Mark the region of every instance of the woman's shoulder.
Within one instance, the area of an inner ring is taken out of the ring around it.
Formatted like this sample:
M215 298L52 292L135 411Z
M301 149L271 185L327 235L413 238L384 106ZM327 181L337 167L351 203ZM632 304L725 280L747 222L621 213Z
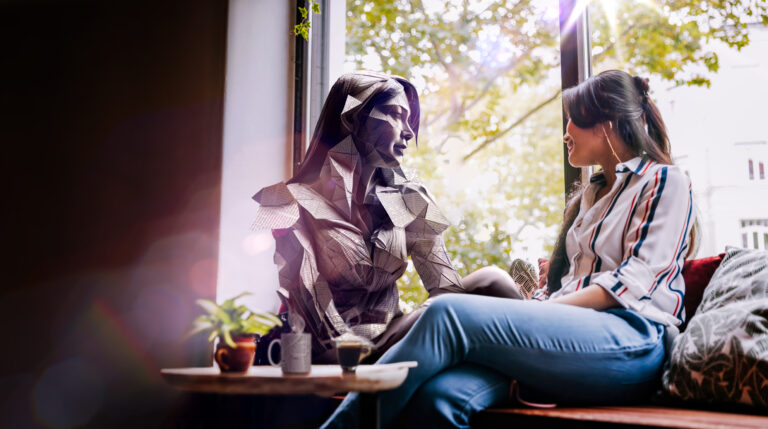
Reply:
M266 229L281 229L288 228L295 224L299 219L299 208L296 200L288 185L283 182L278 183L263 188L252 197L258 204L254 218L251 227L252 230Z
M309 221L313 222L318 220L329 221L335 224L346 224L346 220L341 216L337 207L311 185L303 183L291 183L279 182L273 185L265 187L252 197L258 204L254 220L252 224L252 229L284 229L292 227L302 221Z
M636 185L642 188L643 195L647 198L659 199L663 202L686 201L691 191L691 182L686 172L678 166L673 164L663 164L655 162L648 166L647 170L640 178Z
M665 186L681 186L687 188L690 184L690 179L687 173L677 165L673 164L663 164L650 161L648 166L642 177L644 181L649 181L656 183L663 182Z

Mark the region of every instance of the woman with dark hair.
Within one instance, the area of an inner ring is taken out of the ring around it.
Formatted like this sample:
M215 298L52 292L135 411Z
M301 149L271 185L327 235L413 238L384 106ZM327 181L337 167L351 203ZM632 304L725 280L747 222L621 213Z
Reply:
M449 226L425 187L410 173L400 167L400 160L410 140L416 140L419 128L420 107L416 89L406 80L400 77L368 72L345 74L332 87L320 115L305 161L292 179L262 189L253 198L260 203L253 227L272 229L277 244L275 258L279 271L280 287L278 293L296 321L302 321L313 338L313 362L318 363L336 361L333 338L352 334L372 341L380 354L403 336L435 296L451 292L468 292L521 299L518 288L506 272L496 268L485 268L461 279L452 266L440 234ZM430 297L424 306L404 316L398 308L399 296L395 281L405 272L409 255Z
M457 297L452 295L437 298L400 342L383 355L378 363L418 360L401 387L381 394L382 427L389 427L400 414L407 425L427 427L469 427L469 417L475 412L507 399L512 391L529 400L574 404L625 403L648 398L658 385L666 344L682 322L684 285L680 271L693 243L691 235L695 217L688 177L672 164L665 126L648 93L648 80L612 69L563 92L564 110L569 120L564 138L570 164L580 167L598 165L602 167L567 205L564 224L549 269L547 287L535 300L505 300L474 296ZM355 427L359 403L357 394L349 394L324 427Z

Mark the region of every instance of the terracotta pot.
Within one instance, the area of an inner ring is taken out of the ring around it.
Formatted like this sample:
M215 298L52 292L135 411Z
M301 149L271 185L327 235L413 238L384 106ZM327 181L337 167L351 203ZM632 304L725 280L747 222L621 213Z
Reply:
M216 362L222 372L246 372L253 363L256 350L255 335L237 335L232 337L237 346L236 348L229 347L221 337L219 339L214 356Z

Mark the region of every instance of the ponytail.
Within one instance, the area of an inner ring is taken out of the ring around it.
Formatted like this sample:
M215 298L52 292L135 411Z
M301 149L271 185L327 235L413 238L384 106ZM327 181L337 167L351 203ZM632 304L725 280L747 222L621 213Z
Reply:
M650 88L649 83L649 79L638 76L633 76L632 79L641 100L640 104L643 112L643 116L647 129L647 133L651 140L651 144L647 145L645 149L653 160L666 164L672 164L670 153L670 146L665 124L657 107L654 102L650 99L649 92Z

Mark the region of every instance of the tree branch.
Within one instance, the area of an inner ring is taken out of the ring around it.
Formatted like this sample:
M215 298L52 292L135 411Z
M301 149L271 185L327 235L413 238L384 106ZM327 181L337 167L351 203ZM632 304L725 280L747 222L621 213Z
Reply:
M437 122L437 121L448 113L448 111L446 110L442 110L442 111L436 114L432 117L425 121L425 126L428 127L432 125Z
M468 154L463 157L463 161L466 161L474 155L510 131L523 123L531 116L552 102L556 100L562 91L559 88L553 95L530 110L511 125L490 137L480 144Z
M482 150L490 144L497 140L510 131L525 122L532 115L543 108L550 103L557 99L557 98L563 90L559 90L549 98L536 106L508 127L488 138L468 154L463 157L463 161L466 161L477 153ZM617 42L613 42L604 48L602 52L593 56L593 61L597 61L610 50L615 46ZM629 26L622 32L621 37L625 36L638 25L634 24Z
M446 61L432 33L428 31L427 36L433 48L435 57L437 61L444 69L448 75L451 81L458 81L454 67ZM419 9L425 18L428 17L421 0L411 0L411 5L412 11L415 7ZM451 111L456 110L460 104L456 94L452 92L451 97Z
M532 224L528 221L529 217L526 217L522 224L517 229L511 237L510 237L512 242L517 242L521 233L527 226L531 225Z
M460 139L459 135L453 134L447 134L436 147L436 151L441 154L443 153L443 148L446 143L451 139Z
M485 95L489 91L496 80L504 74L516 68L519 63L531 55L533 48L529 48L528 50L513 60L503 67L498 69L486 83L480 92L469 104L465 106L462 112L470 109L476 105Z

